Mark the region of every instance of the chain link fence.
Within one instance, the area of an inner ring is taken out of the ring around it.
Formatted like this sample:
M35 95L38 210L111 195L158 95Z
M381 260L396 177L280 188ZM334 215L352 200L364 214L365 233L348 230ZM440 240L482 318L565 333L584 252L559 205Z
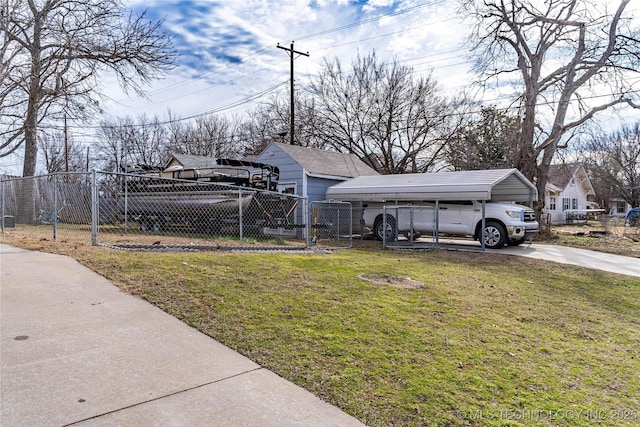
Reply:
M352 248L352 208L351 204L346 202L326 201L310 203L311 217L311 244L315 245L328 246L336 248Z
M52 240L69 242L92 243L92 197L91 174L83 173L68 173L24 178L9 179L0 181L1 221L2 232L20 230L23 238L38 240Z
M106 188L119 188L118 192L101 191L100 229L101 241L122 244L119 240L121 235L136 236L143 242L145 236L152 236L163 244L184 244L203 245L209 243L217 245L268 246L306 246L306 200L300 197L263 190L204 182L121 174L110 174L109 179L117 181L116 185L110 184ZM108 206L105 213L104 205Z
M550 235L552 230L558 232L578 235L601 236L616 238L628 238L636 241L640 241L640 221L629 221L623 216L618 216L602 214L587 216L583 219L579 220L575 220L570 223L552 224L550 218L550 214L543 214L540 223L540 227L542 235Z
M396 249L403 248L411 248L415 249L426 248L431 248L438 245L438 238L435 232L436 226L435 207L427 206L410 206L391 205L383 207L383 215L373 225L374 229L373 232L375 236L382 237L384 247Z
M617 237L622 237L631 239L635 241L640 241L640 220L630 221L623 217L606 215L602 217L602 228L606 236Z
M0 228L3 233L12 233L26 239L113 246L122 248L159 250L175 247L185 249L251 248L256 249L295 249L313 246L343 248L351 247L354 234L360 238L381 237L384 248L430 248L439 245L439 237L434 233L435 215L434 207L389 205L384 208L384 213L371 229L364 226L362 205L331 201L308 203L305 198L255 188L205 182L126 174L96 172L92 173L63 173L27 178L11 178L0 180ZM640 221L625 223L625 217L600 215L597 220L571 226L589 229L588 234L640 240ZM543 217L542 227L550 227Z
M306 248L310 238L307 225L308 216L306 199L297 196L238 186L138 175L96 172L92 174L60 174L3 180L0 184L1 224L3 232L20 230L26 238L97 244L136 249L155 249L175 246L198 249L229 247L257 248Z

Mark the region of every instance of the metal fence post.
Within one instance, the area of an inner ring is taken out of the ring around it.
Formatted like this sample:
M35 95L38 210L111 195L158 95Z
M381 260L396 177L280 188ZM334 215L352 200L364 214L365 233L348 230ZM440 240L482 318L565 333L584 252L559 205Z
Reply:
M91 219L92 241L92 246L98 246L98 220L99 216L98 211L99 208L98 203L98 195L97 186L96 171L92 169L91 176Z
M239 196L238 204L239 208L239 234L240 244L243 245L243 208L242 203L243 205L242 196L242 189L240 188L238 192Z
M57 238L57 224L58 210L57 206L58 192L58 175L54 175L52 180L54 188L53 197L53 209L51 221L52 225L53 240L55 241Z
M0 223L1 231L4 232L5 226L5 181L2 181L1 184L2 198L1 202L2 206L1 209L1 214Z
M127 169L127 164L125 159L125 172L123 180L124 180L124 233L128 235L128 215L128 192Z

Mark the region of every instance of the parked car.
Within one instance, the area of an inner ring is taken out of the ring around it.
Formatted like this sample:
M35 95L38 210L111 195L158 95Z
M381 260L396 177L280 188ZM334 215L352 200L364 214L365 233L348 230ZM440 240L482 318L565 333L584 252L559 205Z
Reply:
M539 233L539 226L533 210L523 205L505 203L487 202L484 235L486 248L498 249L506 244L511 245L518 245ZM379 240L395 238L396 234L407 235L413 232L414 236L433 232L436 226L434 214L413 216L409 211L400 209L396 211L388 210L386 221L383 217L383 203L366 203L364 209L363 218L366 226L372 229L374 236ZM467 236L479 240L481 235L482 213L480 201L443 201L439 203L438 222L438 233L457 236ZM435 202L425 202L414 203L413 207L434 208Z
M632 208L627 214L625 224L625 226L636 226L640 225L640 207L635 207L637 208Z

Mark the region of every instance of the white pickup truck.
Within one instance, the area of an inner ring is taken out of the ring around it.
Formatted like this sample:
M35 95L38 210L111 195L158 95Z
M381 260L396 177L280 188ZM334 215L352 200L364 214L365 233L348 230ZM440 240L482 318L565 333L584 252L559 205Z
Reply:
M436 227L435 202L424 202L395 206L374 202L365 203L363 205L363 215L364 225L372 230L375 237L380 240L386 239L393 240L399 235L416 238L424 234L434 234ZM485 248L499 248L505 245L518 245L539 233L539 227L533 210L525 206L509 203L487 202L485 204ZM482 201L440 201L438 205L437 226L438 234L471 237L479 241L481 235L482 215ZM386 211L386 220L383 218Z

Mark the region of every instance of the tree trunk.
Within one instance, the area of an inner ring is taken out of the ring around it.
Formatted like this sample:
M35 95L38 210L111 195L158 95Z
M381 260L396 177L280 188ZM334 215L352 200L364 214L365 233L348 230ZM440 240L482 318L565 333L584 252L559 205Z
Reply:
M17 222L27 224L35 224L36 214L36 200L37 196L36 185L36 180L33 178L27 178L34 176L36 171L37 156L38 146L37 148L36 124L27 124L25 132L25 155L23 167L23 177L27 177L21 183L21 190L18 194L18 215Z
M39 197L36 178L28 177L21 180L17 181L16 195L17 207L17 212L16 223L26 224L30 224L32 225L36 223L36 201Z

